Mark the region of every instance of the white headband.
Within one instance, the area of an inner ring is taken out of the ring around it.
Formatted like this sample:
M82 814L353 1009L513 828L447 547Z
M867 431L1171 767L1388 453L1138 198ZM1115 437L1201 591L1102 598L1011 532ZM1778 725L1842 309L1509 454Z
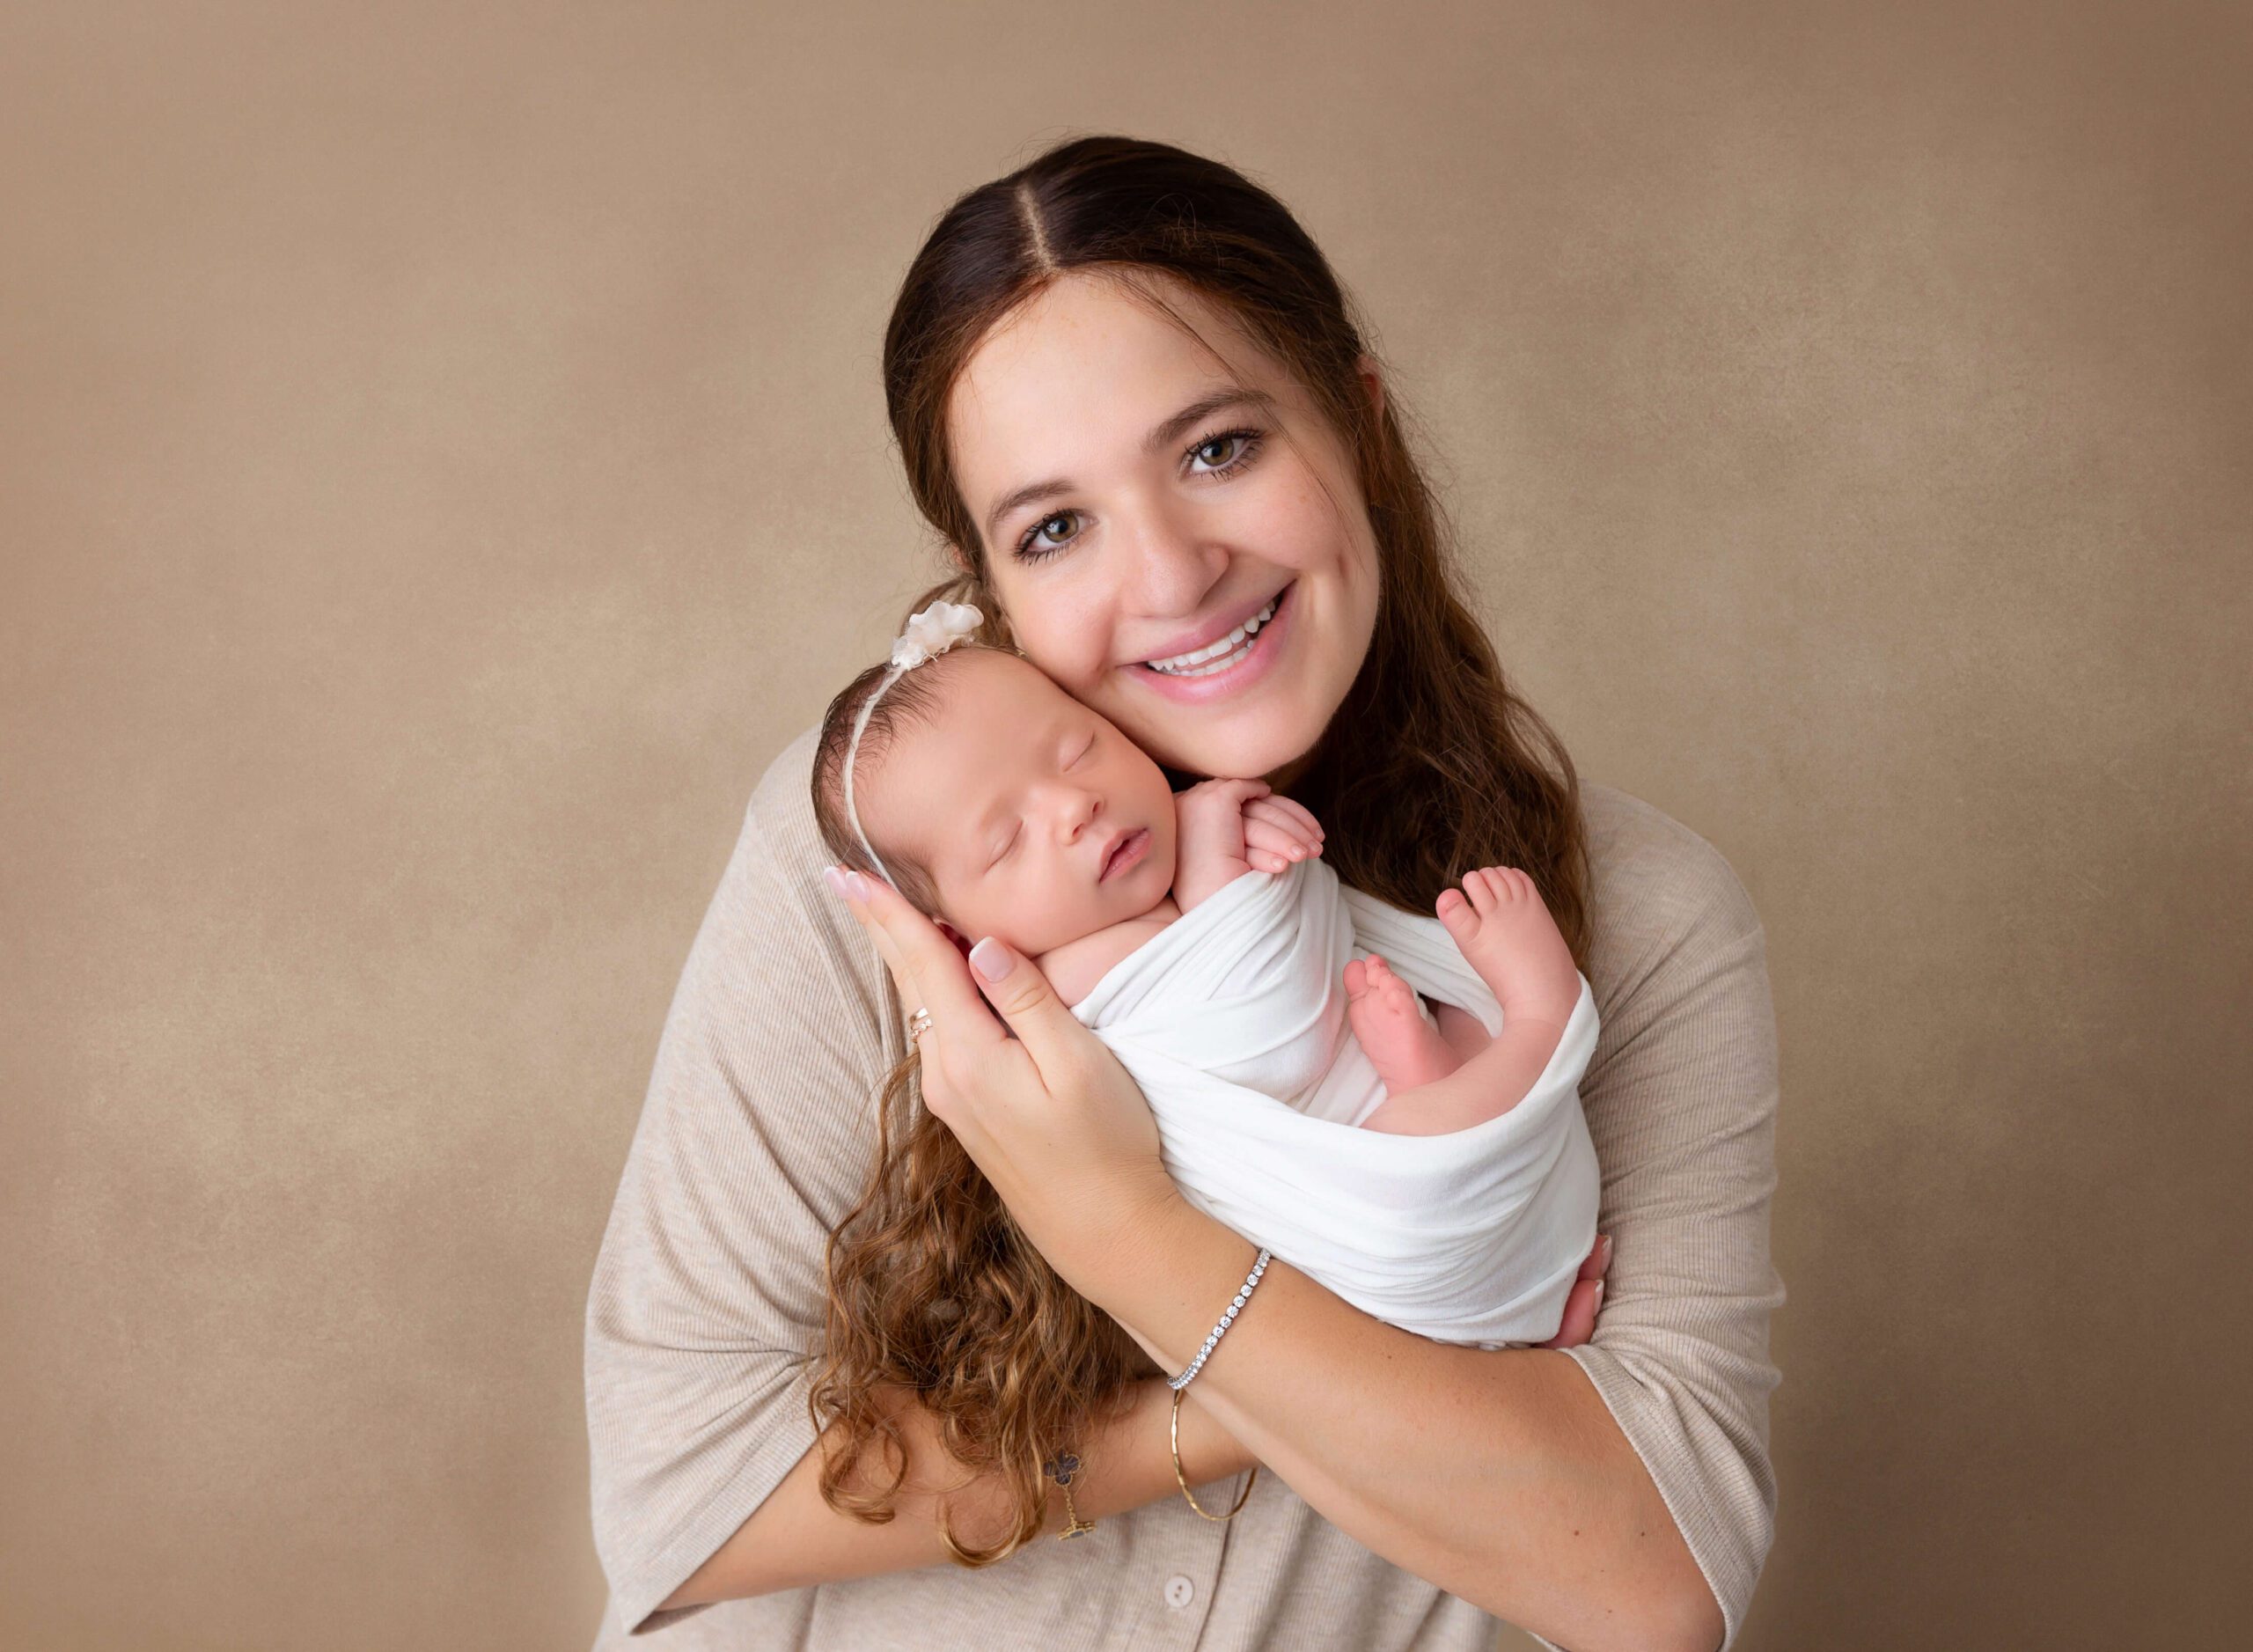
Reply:
M855 808L853 775L858 745L877 701L909 670L942 654L972 635L984 618L976 606L936 601L914 614L892 645L890 668L863 702L856 717L843 760L843 794L845 811L860 843L874 867L888 884L893 882L862 828Z

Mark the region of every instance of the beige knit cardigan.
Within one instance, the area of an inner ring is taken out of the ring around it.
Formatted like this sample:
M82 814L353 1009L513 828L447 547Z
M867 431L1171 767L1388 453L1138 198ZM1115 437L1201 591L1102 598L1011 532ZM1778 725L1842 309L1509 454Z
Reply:
M671 1652L855 1652L898 1648L1044 1652L1048 1648L1339 1648L1342 1652L1486 1652L1499 1636L1494 1618L1369 1552L1267 1474L1235 1522L1211 1524L1175 1497L1112 1517L1074 1544L1037 1543L987 1569L941 1566L668 1612L655 1609L742 1524L812 1444L804 1370L821 1323L826 1237L857 1196L873 1155L872 1096L902 1047L901 1007L872 945L818 881L826 857L807 801L813 731L779 755L762 779L678 985L590 1289L584 1354L596 1545L613 1590L598 1652L654 1632ZM1772 1537L1776 1490L1768 1455L1769 1317L1785 1299L1768 1248L1778 1098L1776 1039L1761 921L1732 869L1707 842L1655 808L1612 788L1583 784L1590 840L1593 943L1588 968L1603 1027L1582 1093L1602 1171L1601 1228L1616 1244L1594 1341L1573 1352L1659 1487L1736 1637Z

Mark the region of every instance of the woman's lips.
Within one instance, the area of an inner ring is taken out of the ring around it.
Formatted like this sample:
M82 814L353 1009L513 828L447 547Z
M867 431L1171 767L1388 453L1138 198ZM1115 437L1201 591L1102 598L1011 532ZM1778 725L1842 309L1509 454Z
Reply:
M1149 852L1150 834L1147 828L1136 828L1122 840L1107 858L1098 881L1106 882L1127 870L1141 861Z
M1127 668L1139 683L1178 703L1200 703L1237 693L1264 677L1279 657L1295 615L1297 583L1295 579L1278 597L1274 613L1251 639L1251 651L1235 665L1207 676L1185 677L1153 670L1146 662Z

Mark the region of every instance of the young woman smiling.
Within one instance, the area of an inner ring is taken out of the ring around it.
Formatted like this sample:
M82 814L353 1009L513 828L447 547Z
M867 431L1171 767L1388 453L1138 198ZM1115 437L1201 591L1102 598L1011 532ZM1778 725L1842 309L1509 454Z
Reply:
M683 976L590 1296L587 1362L597 1538L614 1592L602 1645L663 1623L681 1647L1098 1646L1488 1648L1499 1615L1556 1644L1706 1651L1734 1638L1772 1538L1767 1318L1784 1294L1768 1259L1776 1053L1760 921L1725 861L1691 832L1623 793L1579 782L1554 736L1514 694L1452 585L1435 510L1335 278L1281 203L1229 169L1159 144L1087 138L958 201L910 268L885 341L889 408L918 503L950 547L958 576L933 594L978 604L989 629L1179 775L1262 776L1314 811L1343 880L1416 911L1477 864L1517 864L1532 875L1595 989L1604 1030L1582 1094L1603 1171L1604 1234L1552 1347L1486 1351L1431 1342L1366 1317L1276 1259L1181 1405L1180 1458L1193 1487L1266 1466L1233 1523L1202 1520L1181 1498L1169 1444L1170 1390L1251 1267L1255 1246L1187 1204L1167 1177L1142 1097L1030 964L989 941L968 958L878 878L826 870L808 802L811 735L770 768ZM1069 1448L1081 1538L1026 1542L1065 1521L1039 1464ZM910 1052L902 1023L920 1007L921 1114L894 1085L873 1120L868 1100ZM903 1348L955 1349L958 1369L902 1367ZM961 1328L931 1342L934 1310Z

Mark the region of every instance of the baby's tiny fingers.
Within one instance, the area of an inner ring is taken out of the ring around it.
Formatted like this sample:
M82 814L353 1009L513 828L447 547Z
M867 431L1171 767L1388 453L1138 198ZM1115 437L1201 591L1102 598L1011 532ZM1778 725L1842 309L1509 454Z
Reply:
M1290 798L1278 794L1271 797L1268 802L1295 816L1315 841L1320 842L1326 834L1319 822L1305 806Z
M1262 819L1247 819L1245 824L1245 841L1248 849L1256 849L1273 854L1286 861L1307 858L1315 850L1294 834Z
M1321 843L1324 834L1310 811L1285 798L1271 797L1246 805L1245 814L1271 820L1299 840L1312 845Z
M1252 841L1255 833L1259 835L1259 841L1271 844L1288 855L1295 847L1301 853L1301 857L1319 855L1321 840L1307 833L1294 817L1269 812L1265 804L1247 806L1244 820L1247 841Z

